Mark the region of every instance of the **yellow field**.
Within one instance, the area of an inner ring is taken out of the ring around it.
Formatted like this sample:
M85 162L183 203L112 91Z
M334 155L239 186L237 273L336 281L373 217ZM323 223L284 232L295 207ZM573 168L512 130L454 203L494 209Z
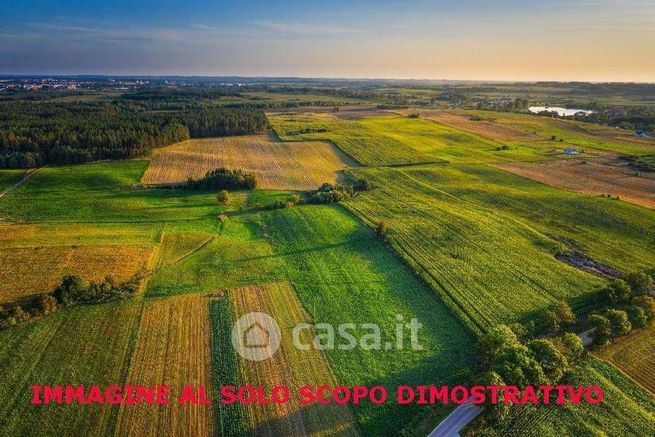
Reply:
M120 280L126 280L143 268L147 268L153 257L154 251L153 247L135 246L45 246L40 247L0 248L0 303L11 302L30 296L53 291L65 274L77 274L88 280L99 280L109 274Z
M141 180L146 184L170 184L186 182L188 178L200 178L209 171L220 167L239 169L257 174L260 188L304 190L315 189L325 182L335 182L338 170L354 165L354 162L341 152L331 143L322 141L280 142L272 136L262 135L240 136L190 140L157 150Z
M524 177L559 188L586 194L619 196L623 200L650 208L655 208L655 179L651 176L636 176L634 169L616 159L599 158L597 159L565 159L533 163L506 163L496 164L497 167Z
M249 286L233 290L230 294L231 302L236 317L251 312L263 312L272 316L280 326L282 341L280 348L274 356L266 360L256 362L240 359L241 380L244 384L256 386L262 385L268 390L277 385L287 385L291 392L291 401L285 404L261 406L253 404L247 407L251 430L253 435L343 435L356 434L352 413L346 406L330 405L313 405L309 407L299 405L294 395L302 385L337 385L326 358L320 350L301 351L294 347L292 337L292 327L301 322L312 323L301 306L291 285L287 283L267 284L264 289L257 286ZM302 341L306 344L311 341L310 332L305 330Z
M637 382L650 391L655 394L655 326L651 326L637 331L631 335L616 340L611 344L606 346L595 352L596 355L611 362Z
M178 405L175 401L185 385L204 386L210 399L213 393L211 377L211 338L207 299L198 295L186 296L146 301L139 326L135 347L127 376L126 385L158 385L165 384L171 386L171 404L166 406L148 405L122 405L118 414L115 435L158 436L163 429L170 435L182 436L213 435L212 405Z

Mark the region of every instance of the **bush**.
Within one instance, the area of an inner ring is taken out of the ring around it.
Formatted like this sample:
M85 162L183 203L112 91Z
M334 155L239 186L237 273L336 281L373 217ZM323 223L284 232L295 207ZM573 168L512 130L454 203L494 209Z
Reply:
M565 356L560 352L552 341L547 339L536 339L531 341L527 344L528 348L542 368L544 373L549 379L553 383L557 382L568 368L568 362Z
M621 336L626 335L631 332L632 326L630 322L627 314L625 311L613 309L609 309L611 310L606 311L605 316L610 324L611 333L615 336Z
M229 192L226 190L220 190L217 194L217 202L221 205L228 205L231 201Z
M220 168L207 172L203 178L196 180L190 178L187 183L187 186L192 189L251 189L256 188L258 182L255 174L243 172L242 170L232 170L224 168Z
M23 324L29 322L33 317L27 312L19 305L14 305L9 313L9 317L14 320L15 320L15 324Z
M495 358L504 348L519 345L520 343L516 335L507 325L497 325L492 328L485 334L481 337L476 346L478 356L484 367L491 363L492 363Z
M632 304L626 307L626 311L629 320L633 327L634 328L642 328L646 326L648 322L648 317L645 310L637 304Z
M54 296L47 294L43 294L36 298L35 306L42 314L46 315L50 314L54 312L58 309L58 305L57 300Z
M544 313L544 324L547 331L551 333L556 333L563 329L569 328L576 323L576 317L569 305L565 301L560 301Z
M648 296L644 295L645 296L640 296L633 298L633 303L639 306L644 309L645 313L649 320L655 319L655 300L652 296Z
M647 293L653 286L653 280L651 276L643 272L635 272L625 275L625 281L631 289L632 293L636 295L643 294Z
M594 314L589 317L588 320L590 327L595 329L591 334L594 344L598 345L602 345L607 343L610 339L612 334L610 322L607 318L600 315Z
M517 385L521 386L530 385L538 385L547 383L548 379L540 364L534 357L528 348L520 343L516 345L502 348L499 354L494 358L491 370L497 373L502 377L504 381L511 385Z
M61 284L56 288L53 294L59 303L64 306L71 305L77 302L78 300L84 293L88 287L88 285L79 275L65 275L62 280Z
M584 356L585 352L585 348L582 339L577 335L573 333L566 333L558 338L556 344L559 348L562 353L567 359L570 364L576 363L578 361Z
M605 289L605 295L607 300L611 303L616 304L627 303L632 296L631 290L628 284L624 281L620 279L614 279Z

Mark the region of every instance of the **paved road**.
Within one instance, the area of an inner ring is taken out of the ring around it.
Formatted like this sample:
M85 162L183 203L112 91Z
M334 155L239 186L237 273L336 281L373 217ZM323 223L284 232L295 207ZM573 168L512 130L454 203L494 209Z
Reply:
M20 180L19 180L14 184L5 189L4 191L0 192L0 198L1 198L8 193L23 183L28 179L37 171L38 171L38 167L37 169L31 169L26 172Z
M459 406L430 433L428 437L451 437L458 436L461 429L474 419L481 411L480 407L472 404L470 400Z

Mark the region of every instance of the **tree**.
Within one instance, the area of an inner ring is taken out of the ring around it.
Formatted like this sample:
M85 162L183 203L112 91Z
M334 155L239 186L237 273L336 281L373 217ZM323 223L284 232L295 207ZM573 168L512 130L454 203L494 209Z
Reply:
M607 318L597 314L589 316L588 320L590 327L595 329L591 333L591 337L595 345L601 345L605 344L610 340L611 336L611 327L610 322Z
M624 281L620 279L614 279L605 289L605 293L608 301L614 304L619 304L628 302L632 296L632 292L628 284Z
M231 201L229 192L226 190L220 190L217 194L217 200L220 205L228 205Z
M485 334L481 337L477 344L478 356L483 364L483 366L489 365L500 352L503 348L516 346L520 344L520 343L517 337L507 325L498 325L493 327Z
M512 346L502 348L498 355L494 358L491 370L497 373L510 385L516 385L521 386L546 384L548 380L540 364L534 357L528 348L520 343Z
M628 316L626 312L622 310L613 309L609 309L605 314L605 316L610 323L610 328L611 332L614 336L618 336L627 335L632 330L632 326L629 320Z
M575 323L576 317L569 305L565 301L560 301L544 313L544 325L546 330L552 333L556 333L563 329L570 327Z
M569 327L576 323L576 317L570 306L564 301L561 301L554 305L553 310L559 319L560 321L560 325L564 327Z
M576 363L578 361L584 356L585 350L584 345L582 339L578 335L569 332L564 334L558 338L557 343L556 343L562 353L566 358L570 364Z
M544 328L547 333L555 334L555 333L559 332L560 328L561 328L559 319L556 313L552 310L546 310L543 315L543 322Z
M381 237L384 236L384 235L386 231L386 224L384 221L380 221L377 225L376 230L376 234Z
M569 364L565 356L560 352L552 341L548 339L536 339L531 341L527 344L528 348L532 353L536 360L541 366L543 371L550 381L554 383L560 380L562 376L567 369Z
M646 326L648 322L648 317L644 309L638 305L634 303L626 307L626 311L630 322L634 328L642 328Z
M56 289L53 294L60 304L66 306L76 303L86 292L88 288L88 284L78 275L65 275L62 280L61 284Z
M481 415L481 419L486 424L496 423L508 417L510 410L510 405L503 402L499 399L497 403L493 404L487 400L483 407ZM506 385L501 376L497 372L489 371L484 374L476 381L476 385L487 386L497 386L501 387Z
M651 276L643 272L634 272L626 275L625 277L625 281L629 286L633 294L638 295L647 293L653 286L653 280Z
M649 320L655 319L655 298L651 296L644 295L633 298L633 302L643 308Z
M529 329L524 326L523 324L516 322L509 325L508 326L510 329L516 336L519 340L520 341L526 341L530 336L531 335Z

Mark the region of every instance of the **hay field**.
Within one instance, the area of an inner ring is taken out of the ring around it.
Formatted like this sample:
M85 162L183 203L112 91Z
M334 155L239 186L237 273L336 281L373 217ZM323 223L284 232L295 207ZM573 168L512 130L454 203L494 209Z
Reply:
M211 397L214 389L211 379L210 325L209 321L208 300L198 295L155 300L149 300L145 302L125 384L130 385L155 385L166 384L171 387L171 404L167 406L147 405L121 405L116 422L116 435L157 436L164 430L170 435L184 436L211 435L213 431L212 407L208 405L178 405L175 400L185 385L204 386Z
M337 171L356 164L329 142L321 141L281 142L272 136L262 135L240 136L190 140L156 151L141 181L146 184L171 184L185 182L189 177L200 178L208 171L222 167L242 170L257 173L260 188L303 190L315 189L325 182L337 182Z
M655 326L651 326L637 331L630 335L619 339L595 352L596 355L609 361L629 376L651 392L655 394L655 353Z
M314 405L303 408L297 401L297 392L301 385L338 385L322 352L314 349L302 351L293 346L292 327L301 322L313 323L304 311L290 284L285 282L255 286L250 286L232 290L230 294L232 309L235 318L250 312L263 312L272 316L280 326L282 340L281 347L273 357L259 362L239 359L240 377L243 384L266 387L267 393L273 386L284 385L289 387L291 394L291 401L282 405L271 404L264 406L253 404L247 407L248 429L254 435L357 435L354 417L347 406L331 405ZM314 335L304 330L302 341L309 344Z
M120 281L127 279L142 268L147 267L152 260L155 250L151 247L133 246L45 246L38 247L0 248L0 303L11 302L30 296L42 293L52 292L65 274L77 274L88 280L99 280L110 274Z
M563 160L551 161L539 163L503 163L495 165L499 168L539 182L559 188L586 194L597 195L609 194L613 196L618 196L623 200L650 208L655 208L655 176L651 174L642 174L638 177L636 171L614 160L606 159L588 160L567 159Z

